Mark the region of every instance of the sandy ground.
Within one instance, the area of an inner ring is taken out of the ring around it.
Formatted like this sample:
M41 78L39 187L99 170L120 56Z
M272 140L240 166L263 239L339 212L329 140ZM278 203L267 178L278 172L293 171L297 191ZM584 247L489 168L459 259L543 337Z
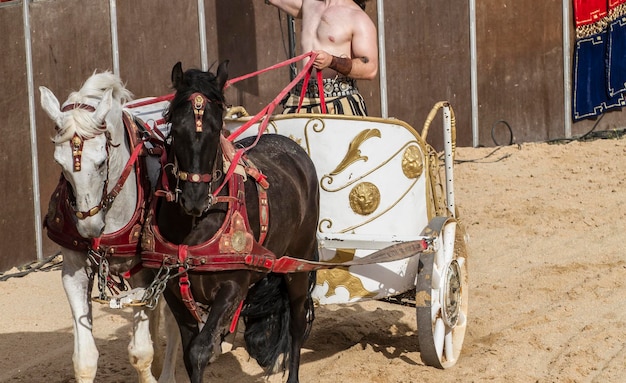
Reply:
M452 369L440 370L423 365L420 358L414 308L382 302L320 307L311 337L305 345L301 374L302 383L369 382L373 383L416 382L609 383L626 382L626 310L622 309L626 298L626 257L623 250L625 211L626 140L598 140L560 145L536 143L498 148L458 148L457 160L477 160L459 163L455 168L456 197L462 220L469 235L470 310L468 330L459 362ZM0 382L73 382L71 362L72 340L70 314L61 285L60 271L48 271L0 282ZM134 382L134 372L127 360L129 311L114 311L96 306L95 334L101 354L98 382ZM206 382L265 382L261 369L248 357L240 342L232 352L223 355L206 370ZM178 382L188 381L179 361ZM281 382L287 378L276 375L269 382Z

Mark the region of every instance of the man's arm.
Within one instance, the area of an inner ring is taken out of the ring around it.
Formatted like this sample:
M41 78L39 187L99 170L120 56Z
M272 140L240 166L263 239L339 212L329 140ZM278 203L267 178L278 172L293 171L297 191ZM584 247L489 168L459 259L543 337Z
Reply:
M265 4L271 4L282 10L292 16L296 18L302 18L301 8L302 10L302 4L303 0L265 0Z
M314 62L314 67L318 69L330 68L346 76L356 79L361 79L370 80L374 79L378 71L378 57L377 34L376 28L367 14L363 13L354 26L351 44L352 58L334 56L327 52L322 50L314 51L318 54Z
M363 12L360 17L354 28L352 43L352 69L349 76L356 79L362 79L371 80L375 78L378 72L378 37L376 28L374 24L367 14Z

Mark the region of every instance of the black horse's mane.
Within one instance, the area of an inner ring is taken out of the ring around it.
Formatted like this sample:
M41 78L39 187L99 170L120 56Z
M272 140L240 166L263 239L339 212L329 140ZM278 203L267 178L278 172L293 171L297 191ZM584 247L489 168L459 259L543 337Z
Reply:
M176 89L176 93L170 104L169 108L164 117L168 122L170 121L171 113L182 105L189 104L188 98L194 93L198 92L206 96L212 103L216 104L223 109L225 100L223 91L217 84L217 78L214 73L202 71L198 69L189 69L184 74L183 79L183 83Z

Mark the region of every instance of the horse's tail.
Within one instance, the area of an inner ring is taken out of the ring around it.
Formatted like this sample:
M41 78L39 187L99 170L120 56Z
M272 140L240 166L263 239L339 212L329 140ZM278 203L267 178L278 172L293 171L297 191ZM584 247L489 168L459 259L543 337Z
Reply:
M285 280L283 275L271 273L253 286L252 286L246 299L242 314L245 325L244 339L248 353L269 374L276 372L280 369L285 370L290 356L291 337L289 329L291 319L289 299ZM309 336L314 318L314 303L312 297L312 292L315 286L317 273L314 271L309 273L309 282L306 301L304 307L307 322L303 342ZM314 256L314 260L319 260L319 254L316 247Z
M309 338L312 327L313 322L315 318L314 307L314 303L312 297L312 292L316 285L317 277L317 271L313 271L309 273L309 283L307 295L307 299L305 303L305 309L306 315L307 325L304 336L303 341ZM314 260L319 262L319 252L316 246L314 256Z
M290 318L289 301L283 276L275 274L270 274L250 288L242 314L245 325L244 339L247 351L268 374L275 372L280 367L285 370L289 358L290 342L289 326ZM284 359L279 360L282 354Z

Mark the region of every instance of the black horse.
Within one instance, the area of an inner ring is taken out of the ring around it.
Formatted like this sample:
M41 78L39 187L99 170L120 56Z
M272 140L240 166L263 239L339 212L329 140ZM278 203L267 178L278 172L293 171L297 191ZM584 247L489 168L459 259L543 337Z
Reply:
M180 61L172 69L172 83L176 92L166 116L171 125L167 162L164 166L163 194L170 198L159 198L150 234L144 237L144 264L154 268L159 267L175 274L168 282L164 295L176 318L181 332L185 366L192 382L202 382L203 371L221 352L221 344L228 333L234 331L240 311L245 325L244 337L247 351L270 374L281 368L289 368L288 383L298 382L301 348L310 330L313 319L313 304L311 294L315 281L314 272L280 274L272 272L273 262L284 255L313 261L318 259L316 233L318 219L319 197L317 177L313 163L305 151L291 139L277 134L263 134L255 145L255 136L232 144L224 137L223 125L224 99L223 89L227 79L227 62L220 64L216 74L193 69L183 72ZM245 154L237 153L243 148L247 149Z

